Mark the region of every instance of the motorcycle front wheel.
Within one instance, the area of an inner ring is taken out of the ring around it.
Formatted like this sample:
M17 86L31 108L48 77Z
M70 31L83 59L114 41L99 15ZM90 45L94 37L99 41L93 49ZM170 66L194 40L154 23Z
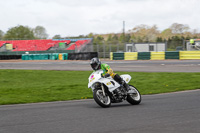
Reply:
M130 104L135 105L139 104L141 101L141 97L140 93L134 86L130 85L129 84L130 89L134 90L136 92L132 94L128 94L127 99L127 100Z
M103 92L101 89L95 89L93 92L93 97L96 103L99 105L104 108L110 107L111 103L111 100L110 98L106 93L104 97Z

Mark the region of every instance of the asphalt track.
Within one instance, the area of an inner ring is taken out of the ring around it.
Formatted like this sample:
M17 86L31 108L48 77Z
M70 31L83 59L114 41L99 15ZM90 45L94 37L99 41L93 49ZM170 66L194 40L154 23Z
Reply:
M126 102L118 104L114 104L109 108L104 109L98 106L93 99L89 100L65 101L61 102L39 103L34 104L6 105L0 106L0 133L81 133L148 133L200 133L200 97L200 90L193 90L195 91L190 91L153 95L143 95L141 104L133 106ZM159 61L115 61L103 60L103 62L107 63L116 71L132 71L155 72L200 72L200 60L187 60L181 61L177 60ZM0 61L0 69L22 69L45 70L92 70L89 66L89 61Z
M189 91L174 93L163 94L153 95L146 95L142 96L143 99L141 105L131 105L126 102L118 104L114 104L109 108L101 108L92 100L69 101L63 102L41 103L34 104L14 105L0 106L0 133L200 133L200 102L199 98L200 94L200 90L195 90L193 91Z
M128 71L135 72L200 72L200 60L172 60L156 61L144 60L146 61L141 60L135 61L118 61L102 60L103 63L105 63L109 64L114 71L125 71L130 72ZM91 71L91 68L89 64L89 61L52 61L46 60L48 61L0 61L0 69L22 69L43 70L67 70L72 71L70 70L85 71Z

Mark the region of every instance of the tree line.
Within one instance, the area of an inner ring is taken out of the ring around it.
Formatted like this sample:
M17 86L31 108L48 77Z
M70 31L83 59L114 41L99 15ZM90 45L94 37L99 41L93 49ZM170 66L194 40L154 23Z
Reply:
M48 34L46 33L46 29L42 26L36 26L35 28L31 28L27 26L20 25L10 28L5 34L1 29L0 32L0 40L24 40L41 39L46 39L48 38Z
M90 33L87 35L81 35L74 37L61 37L61 35L56 35L51 38L54 39L59 39L78 38L93 38L94 45L95 44L99 44L108 43L115 44L121 42L121 43L128 42L136 42L134 43L141 42L156 42L175 41L179 41L192 39L200 38L200 33L197 32L197 29L191 30L189 26L185 24L174 23L168 28L161 31L157 29L159 28L155 25L151 26L142 24L135 27L129 30L124 33L118 33L102 34L98 34ZM10 28L5 34L1 29L0 32L0 40L17 40L21 39L25 40L32 39L47 39L49 35L47 34L46 29L42 26L36 26L35 28L31 28L27 26L19 25L18 26Z
M157 26L156 25L150 26L142 24L133 28L133 29L128 30L126 33L114 34L95 35L91 33L90 35L89 33L89 37L94 37L94 42L100 44L101 44L102 40L104 42L114 43L119 42L133 42L137 43L152 42L166 42L166 41L170 42L174 41L179 42L177 41L182 42L183 40L196 39L200 39L200 33L197 32L197 29L191 30L189 26L184 24L174 23L168 28L163 30L164 31L159 31Z

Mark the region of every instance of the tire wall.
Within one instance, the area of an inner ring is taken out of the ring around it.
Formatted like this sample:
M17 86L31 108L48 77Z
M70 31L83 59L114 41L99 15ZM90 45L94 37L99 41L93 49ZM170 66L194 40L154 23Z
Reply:
M167 51L169 52L165 52L165 59L179 59L179 52L175 51Z
M178 59L182 60L186 59L190 60L191 59L200 59L200 51L168 51L164 52L126 52L122 53L124 52L118 53L110 53L110 60L157 60L174 59Z
M152 52L149 54L151 54L150 58L151 56L151 60L164 60L165 58L165 52Z
M125 55L125 60L137 60L138 58L138 52L125 52L124 57Z
M150 60L151 58L151 53L149 52L138 52L138 60Z
M180 57L179 57L181 60L186 59L196 59L194 60L199 59L200 59L200 51L180 51Z
M114 52L113 55L113 60L124 60L124 53L122 52Z
M22 56L22 60L89 60L95 57L98 57L98 53L96 52L90 52L88 53L57 53L41 54L23 54Z
M0 60L10 60L17 59L21 59L22 56L20 55L0 55Z

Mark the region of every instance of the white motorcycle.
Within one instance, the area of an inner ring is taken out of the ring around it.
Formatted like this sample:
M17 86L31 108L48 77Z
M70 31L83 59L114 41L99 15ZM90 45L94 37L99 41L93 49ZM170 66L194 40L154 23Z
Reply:
M91 88L93 92L93 97L97 104L104 108L112 106L111 105L111 103L118 103L124 101L122 100L127 100L130 104L135 105L139 104L141 101L141 96L139 92L134 86L130 85L129 86L133 93L127 93L127 92L124 86L121 85L117 82L111 77L108 77L106 78L102 76L103 71L101 70L100 70L93 72L89 77L88 89L89 88ZM127 83L129 83L131 79L131 76L127 74L126 74L119 76Z

